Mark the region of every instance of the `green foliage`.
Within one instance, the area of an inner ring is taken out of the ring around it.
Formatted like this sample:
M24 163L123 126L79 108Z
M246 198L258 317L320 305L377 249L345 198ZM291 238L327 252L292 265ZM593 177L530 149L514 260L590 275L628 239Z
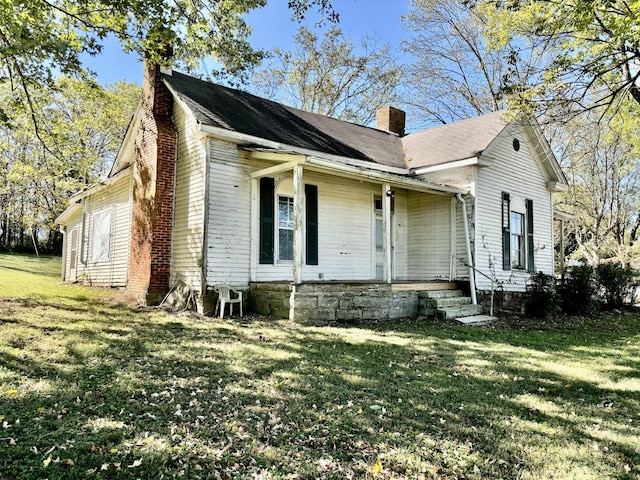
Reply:
M628 265L624 266L619 263L602 263L596 267L596 279L600 297L602 298L605 308L612 309L621 307L630 300L634 298L635 292L638 285L638 274Z
M589 265L582 265L570 268L567 272L565 278L558 289L561 300L562 313L572 315L592 314L596 307L595 300L594 269Z
M612 259L626 263L640 259L633 247L637 242L640 231L640 163L638 157L640 143L636 142L636 137L621 120L628 119L630 126L638 126L633 114L640 115L640 107L636 107L625 113L621 112L615 117L604 117L611 122L601 122L598 114L586 114L563 125L563 135L556 139L562 156L561 160L570 188L557 197L558 208L574 215L571 221L572 235L578 247L572 257L579 259L584 258L592 265L596 265L605 259Z
M248 41L251 30L245 19L245 14L266 4L266 0L182 0L177 2L152 0L56 0L50 1L24 0L0 2L0 83L10 84L12 88L19 88L26 96L26 104L33 88L52 87L58 75L86 77L87 73L82 66L81 57L86 54L93 55L100 53L103 41L109 34L118 39L124 51L137 53L140 57L155 62L167 63L166 55L170 49L173 55L169 62L194 70L207 56L221 66L217 74L240 75L263 58L264 52L252 48ZM308 9L313 7L333 20L338 20L329 0L290 0L288 4L295 18L303 18ZM0 120L9 118L12 112L3 105L0 109Z
M566 111L580 112L602 106L616 110L626 102L640 104L640 86L637 75L637 63L640 58L640 2L620 0L570 0L498 2L491 0L481 0L473 3L488 19L486 34L495 48L502 48L510 44L517 55L526 52L541 52L539 64L529 66L542 74L540 83L521 86L521 101L537 110L551 106Z
M575 323L531 321L480 328L425 321L345 328L305 327L286 321L247 318L223 321L156 309L134 307L114 297L114 291L59 284L59 260L0 254L0 420L1 432L0 478L67 480L82 479L323 479L460 478L475 479L631 479L640 476L640 437L637 426L640 383L637 373L640 317L634 312L609 317L608 323L586 317Z
M525 310L526 315L535 318L549 318L555 315L559 311L560 303L560 297L556 292L555 277L544 273L540 271L531 275L529 282L527 283L526 292L524 296Z
M120 83L103 88L91 81L82 81L62 77L56 83L54 89L37 89L32 91L31 101L38 118L38 130L34 130L34 124L27 109L21 108L20 92L0 89L0 103L7 105L13 102L18 106L14 112L12 127L0 126L0 207L2 213L0 220L0 240L6 247L19 248L32 241L22 233L35 230L35 237L50 239L57 229L52 221L67 207L67 196L95 182L108 171L119 148L139 96L139 87L133 84Z
M325 31L321 40L317 34L301 26L296 35L296 45L293 51L284 51L277 49L273 52L274 61L253 76L253 83L259 93L267 97L304 110L360 124L367 124L374 120L377 108L395 103L395 90L400 80L400 69L395 62L388 45L379 47L367 37L357 46L345 39L340 28L335 26Z

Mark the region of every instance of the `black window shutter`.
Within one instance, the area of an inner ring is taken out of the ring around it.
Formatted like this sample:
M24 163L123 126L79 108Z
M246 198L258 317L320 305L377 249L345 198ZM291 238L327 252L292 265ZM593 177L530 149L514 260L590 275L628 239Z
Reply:
M305 184L305 199L306 229L306 265L318 265L318 191L317 186Z
M526 224L527 246L527 268L528 272L535 273L534 246L534 232L533 209L533 201L528 199L526 201L526 212L527 220Z
M502 230L503 252L503 270L511 270L510 239L510 194L502 191Z
M260 179L260 241L259 264L274 264L274 220L275 182L273 178L264 177Z

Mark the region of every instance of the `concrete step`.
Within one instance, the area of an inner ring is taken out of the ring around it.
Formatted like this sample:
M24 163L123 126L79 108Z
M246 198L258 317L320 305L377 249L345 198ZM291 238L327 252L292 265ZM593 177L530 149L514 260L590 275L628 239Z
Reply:
M437 307L441 309L444 308L460 305L466 305L471 304L471 297L458 296L460 297L445 297L437 299L428 299L437 303Z
M437 309L436 316L441 319L453 319L459 317L464 317L478 315L483 313L483 309L482 305L475 305L470 304L466 305L458 305L442 308Z
M465 325L474 326L478 326L489 325L495 321L498 317L487 315L471 315L473 316L457 317L456 316L455 320Z
M425 291L420 293L428 298L435 299L447 298L456 297L462 297L464 293L460 290L455 289L451 290L443 290Z

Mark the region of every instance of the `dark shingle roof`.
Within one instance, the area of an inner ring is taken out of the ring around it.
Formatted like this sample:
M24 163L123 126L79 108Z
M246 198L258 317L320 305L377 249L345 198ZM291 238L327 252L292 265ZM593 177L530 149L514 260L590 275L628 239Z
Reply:
M406 167L400 138L393 134L372 128L362 126L307 112L264 99L242 91L203 81L177 72L162 76L165 80L193 112L199 122L205 125L213 126L291 146L307 149L327 154L374 162L380 164L402 168Z
M435 165L471 158L480 155L503 130L509 122L505 119L505 112L497 112L409 134L401 139L405 150L407 166L413 168Z

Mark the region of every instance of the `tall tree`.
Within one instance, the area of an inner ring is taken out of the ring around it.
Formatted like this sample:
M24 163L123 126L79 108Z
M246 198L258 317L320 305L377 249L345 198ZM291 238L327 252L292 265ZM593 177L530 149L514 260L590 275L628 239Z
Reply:
M8 247L24 247L32 241L31 236L46 236L51 242L48 248L53 248L56 238L54 220L66 207L66 199L70 194L98 181L112 163L139 97L139 86L120 82L104 89L93 82L76 80L63 77L55 85L56 89L33 89L32 102L41 121L40 139L36 138L32 126L29 109L21 107L20 93L7 88L0 90L1 104L16 104L12 128L0 127L0 205L2 233L0 243Z
M372 40L365 37L358 47L345 38L340 28L334 26L324 32L322 37L304 27L300 27L295 38L295 47L292 51L274 50L271 62L253 76L253 84L258 92L268 97L301 109L361 124L368 124L374 119L377 108L393 103L397 100L395 91L400 79L400 69L392 56L388 45L378 48Z
M220 63L223 70L235 75L258 63L264 52L253 50L248 41L250 29L243 17L249 10L264 6L267 0L16 0L0 2L0 82L22 90L24 100L30 105L33 86L44 85L52 86L58 73L71 76L85 73L81 61L81 54L97 55L107 34L115 36L126 52L136 52L142 57L157 61L166 54L168 46L173 49L173 62L194 69L204 57L210 56ZM314 7L334 18L336 14L331 8L330 0L289 0L288 4L294 17L302 18L309 8ZM0 106L0 121L9 122L9 110Z
M625 264L640 259L640 246L638 242L640 234L640 165L635 147L632 143L624 141L625 129L616 124L617 120L601 122L596 111L574 118L563 126L563 139L562 163L569 182L569 190L559 196L559 208L573 214L572 235L578 248L573 256L587 260L591 265L596 265L607 259L615 259ZM639 108L631 111L619 112L617 116L624 116L638 129Z
M404 42L405 51L412 57L408 71L411 88L410 103L417 111L418 116L425 119L426 123L446 123L495 111L506 107L508 96L505 85L507 81L522 84L538 81L531 77L532 72L531 65L536 62L536 57L515 56L509 43L496 48L484 38L488 20L481 10L474 7L471 3L454 0L412 0L409 13L403 18L404 24L410 35Z
M537 84L531 84L521 91L521 100L535 110L559 110L564 114L573 114L591 110L599 110L601 116L606 116L606 110L617 111L626 100L640 105L640 2L624 0L519 0L504 2L497 2L493 0L480 0L466 2L489 19L488 37L495 48L504 48L510 45L516 56L523 44L542 52L537 68L543 81Z

